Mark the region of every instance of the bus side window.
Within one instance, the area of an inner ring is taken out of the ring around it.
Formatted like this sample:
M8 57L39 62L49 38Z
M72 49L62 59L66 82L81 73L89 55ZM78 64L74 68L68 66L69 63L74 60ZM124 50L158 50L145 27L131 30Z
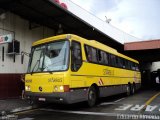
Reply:
M139 65L137 64L135 64L135 70L138 71L139 71Z
M125 60L126 68L129 69L129 65L127 60Z
M118 60L118 67L123 68L123 59L119 57L117 58Z
M129 69L129 65L127 60L125 58L125 63L126 69Z
M97 53L97 49L93 48L92 49L92 62L94 63L98 63Z
M77 42L73 41L72 44L72 52L71 50L72 55L71 58L72 56L71 63L71 70L74 71L78 71L82 64L82 57L81 46L79 42Z
M129 69L132 70L132 63L133 62L129 61Z
M110 55L110 65L112 66L116 66L116 56L111 54Z
M104 60L103 55L101 50L97 50L98 56L98 62L101 64L103 64L103 58Z
M126 63L124 58L123 60L123 67L125 70L126 67Z
M85 49L87 61L93 63L98 63L98 50L95 48L91 47L87 45L85 45Z
M85 44L85 49L86 57L88 62L92 62L92 48L86 45Z
M108 53L103 52L104 62L105 65L108 65L109 63L109 57Z

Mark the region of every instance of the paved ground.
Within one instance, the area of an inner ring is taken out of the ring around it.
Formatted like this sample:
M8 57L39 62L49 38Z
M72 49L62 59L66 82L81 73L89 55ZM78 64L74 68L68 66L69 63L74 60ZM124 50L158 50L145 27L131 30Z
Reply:
M19 109L32 107L31 104L30 106L26 100L18 99L8 99L6 100L0 100L0 112L4 111L8 113L8 112L12 112L13 110L13 112Z
M101 100L101 103L96 106L92 108L90 108L86 107L85 103L82 103L70 105L62 105L48 104L47 103L45 107L40 107L36 109L20 112L18 112L14 115L18 117L19 120L46 120L76 120L105 120L110 119L108 120L127 119L138 119L138 120L142 119L142 120L146 119L150 120L154 119L159 120L160 118L160 91L150 90L146 91L141 91L132 96L126 97L125 95L121 95L110 97L105 98Z

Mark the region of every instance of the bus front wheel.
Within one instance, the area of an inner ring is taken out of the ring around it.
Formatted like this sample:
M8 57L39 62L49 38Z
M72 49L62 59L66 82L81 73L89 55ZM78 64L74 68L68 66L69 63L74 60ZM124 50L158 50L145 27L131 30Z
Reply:
M91 86L89 89L88 94L88 106L91 107L95 105L97 100L97 96L95 87Z

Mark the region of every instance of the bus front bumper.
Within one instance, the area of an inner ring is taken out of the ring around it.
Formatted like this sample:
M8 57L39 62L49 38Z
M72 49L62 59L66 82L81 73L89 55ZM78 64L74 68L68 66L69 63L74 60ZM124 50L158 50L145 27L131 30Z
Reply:
M74 92L65 92L59 93L61 92L53 93L45 93L29 92L25 92L25 95L28 100L36 101L45 102L52 102L57 103L70 104L78 102L85 101L87 100L87 93L83 91L78 91L78 94Z

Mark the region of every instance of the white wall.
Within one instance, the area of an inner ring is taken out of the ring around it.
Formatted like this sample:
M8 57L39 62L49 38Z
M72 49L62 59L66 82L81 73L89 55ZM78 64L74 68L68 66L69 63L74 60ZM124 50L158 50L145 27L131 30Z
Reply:
M16 32L15 33L15 39L19 41L20 41L20 52L23 51L29 53L30 51L31 46L34 41L41 39L46 37L53 36L55 32L53 32L55 31L46 27L41 26L33 29L29 29L29 21L25 20L18 16L8 12L7 14L6 12L6 17L4 20L0 20L0 28L1 28ZM21 57L20 55L16 55L15 64L13 61L13 55L8 55L7 52L8 48L8 44L0 44L0 73L24 73L27 71L28 61L29 59L26 55L24 58L24 62L25 63L21 64ZM13 34L14 33L10 32L0 29L0 35L11 34L9 33ZM5 49L4 62L2 60L2 49L3 45Z

